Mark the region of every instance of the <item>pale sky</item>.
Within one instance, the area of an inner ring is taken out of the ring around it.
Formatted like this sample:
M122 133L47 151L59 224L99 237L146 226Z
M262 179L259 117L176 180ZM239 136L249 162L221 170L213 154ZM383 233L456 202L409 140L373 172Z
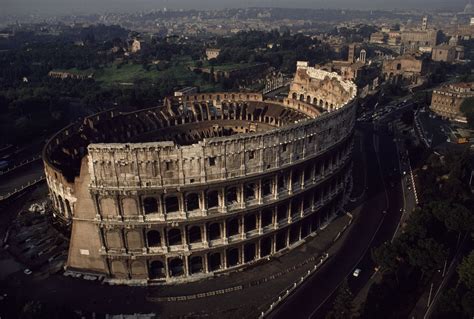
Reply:
M36 13L59 14L104 12L125 11L134 12L155 9L161 9L165 7L171 9L193 9L232 8L253 7L257 6L262 7L282 7L305 8L338 8L371 9L390 9L397 8L438 9L436 8L461 10L469 0L289 0L171 0L0 0L0 13Z

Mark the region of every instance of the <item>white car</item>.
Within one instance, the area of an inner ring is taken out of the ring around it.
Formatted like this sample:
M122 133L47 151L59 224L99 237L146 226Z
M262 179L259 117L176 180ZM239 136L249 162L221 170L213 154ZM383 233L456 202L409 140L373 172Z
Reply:
M360 275L361 271L362 270L358 268L354 270L353 275L354 277L358 277Z
M24 274L29 275L33 274L31 273L33 272L29 269L27 267L24 271Z

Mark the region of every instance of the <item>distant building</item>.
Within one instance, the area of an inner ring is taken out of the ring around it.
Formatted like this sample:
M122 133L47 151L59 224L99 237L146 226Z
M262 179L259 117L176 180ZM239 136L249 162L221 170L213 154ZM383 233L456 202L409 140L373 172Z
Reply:
M348 50L348 62L350 63L354 63L355 61L355 55L356 45L354 44L350 44Z
M400 83L405 84L411 86L418 86L423 84L427 81L428 67L427 61L421 58L412 55L405 55L392 59L384 60L382 70L383 68L383 74L386 80L390 82Z
M174 96L177 97L185 96L193 94L198 93L196 87L186 87L174 92Z
M374 32L376 33L372 33L370 37L370 43L375 44L384 44L386 41L387 36L385 33L379 32Z
M449 84L433 90L431 105L431 110L441 116L454 121L466 122L466 119L464 115L460 110L461 104L468 98L474 97L474 82L461 82L459 83Z
M455 61L456 55L456 48L453 46L445 45L441 45L433 48L432 55L432 60L434 61L451 63Z
M91 78L93 77L93 73L79 73L63 71L50 71L48 74L49 77L60 79L62 80L67 79L77 79L82 80L87 78Z
M142 40L140 40L134 39L132 42L130 51L133 53L136 53L144 49L145 45L145 42Z
M401 42L406 48L411 49L418 49L421 47L427 47L431 48L437 45L439 40L439 31L434 29L430 29L426 30L409 30L401 32Z
M218 57L220 53L220 49L214 48L209 48L207 49L206 50L206 56L208 60L217 58Z

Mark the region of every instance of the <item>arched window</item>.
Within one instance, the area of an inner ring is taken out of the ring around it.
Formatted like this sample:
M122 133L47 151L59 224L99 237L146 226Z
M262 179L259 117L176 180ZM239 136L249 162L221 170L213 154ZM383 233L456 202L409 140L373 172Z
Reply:
M160 232L155 230L152 230L147 233L147 239L149 248L150 247L157 247L161 246L161 237Z
M171 213L180 211L179 210L179 202L177 197L175 196L168 196L170 197L166 197L165 201L166 213Z
M169 263L169 275L172 277L183 276L184 274L184 270L183 263L182 259L178 258L173 258Z
M165 269L163 263L160 261L155 261L157 260L153 261L152 261L149 266L149 273L150 279L156 279L165 277Z
M187 211L191 211L199 209L199 195L196 193L191 193L186 196L186 207Z
M156 199L157 198L150 197L146 197L148 198L144 198L143 202L145 215L146 214L157 213L158 211L158 203Z
M180 245L182 244L182 240L181 233L180 229L175 228L168 230L168 243L170 246L175 245Z
M193 226L188 229L189 241L191 243L198 243L202 241L201 228L198 226Z

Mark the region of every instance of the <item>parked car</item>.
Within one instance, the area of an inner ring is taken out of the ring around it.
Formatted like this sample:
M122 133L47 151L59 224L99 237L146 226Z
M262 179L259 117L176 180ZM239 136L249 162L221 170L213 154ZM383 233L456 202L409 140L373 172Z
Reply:
M360 275L361 271L362 270L358 268L354 270L353 275L354 277L358 277Z

